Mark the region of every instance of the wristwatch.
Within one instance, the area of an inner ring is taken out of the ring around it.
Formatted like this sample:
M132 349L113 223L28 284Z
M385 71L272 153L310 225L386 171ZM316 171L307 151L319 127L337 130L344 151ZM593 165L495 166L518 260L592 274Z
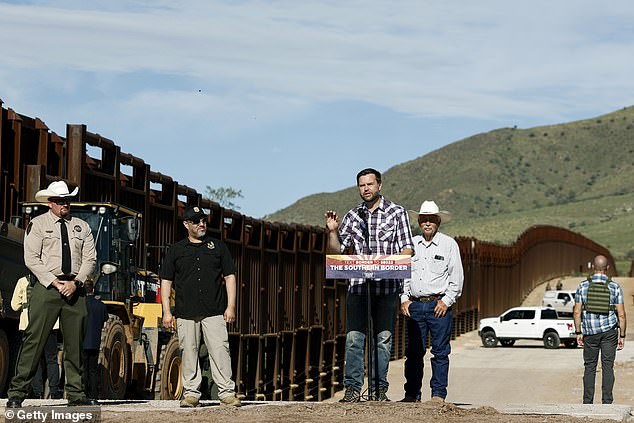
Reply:
M580 331L575 331L575 335L582 335L582 332Z

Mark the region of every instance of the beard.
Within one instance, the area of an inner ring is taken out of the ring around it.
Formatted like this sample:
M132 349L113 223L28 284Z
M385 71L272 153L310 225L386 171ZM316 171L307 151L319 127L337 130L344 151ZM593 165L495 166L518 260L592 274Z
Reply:
M378 193L370 194L372 196L367 198L362 194L360 194L360 198L365 202L367 203L371 203L375 202L378 198L380 194L377 192Z
M189 237L194 239L201 240L206 236L206 228L202 228L204 229L191 229L188 231Z

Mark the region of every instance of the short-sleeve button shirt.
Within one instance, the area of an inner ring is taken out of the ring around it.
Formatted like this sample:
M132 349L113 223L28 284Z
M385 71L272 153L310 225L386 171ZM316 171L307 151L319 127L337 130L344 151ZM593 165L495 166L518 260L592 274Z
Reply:
M591 279L591 282L586 279L580 283L576 291L575 300L576 303L582 303L582 333L585 335L593 335L610 331L618 326L618 317L617 313L613 308L609 311L608 315L604 315L587 312L583 309L584 305L587 301L588 290L591 283L608 283L608 288L610 292L610 304L613 306L619 304L624 304L623 291L619 284L613 281L609 280L607 276L602 274L594 274Z
M173 281L175 292L175 316L183 318L210 317L223 314L227 306L227 296L223 278L235 273L235 266L227 246L221 241L207 236L201 243L193 243L186 238L172 245L167 251L160 273L161 278Z
M24 243L24 257L26 266L31 270L41 284L48 287L56 277L63 274L62 267L62 245L59 218L50 211L32 219L27 228ZM68 216L64 219L69 236L71 259L71 273L80 281L85 282L92 273L96 264L96 253L93 236L89 224L83 220L76 217Z

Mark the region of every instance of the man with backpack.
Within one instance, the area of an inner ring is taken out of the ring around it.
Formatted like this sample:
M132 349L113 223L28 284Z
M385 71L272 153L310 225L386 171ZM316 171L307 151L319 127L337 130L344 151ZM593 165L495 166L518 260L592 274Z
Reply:
M602 368L602 404L609 404L613 402L614 371L613 367L617 350L623 350L626 334L626 318L623 293L619 284L611 280L606 274L609 267L608 260L605 256L599 255L593 259L593 275L580 283L576 292L574 310L574 321L578 344L584 347L583 355L585 368L583 379L583 404L593 404L596 370L600 351Z

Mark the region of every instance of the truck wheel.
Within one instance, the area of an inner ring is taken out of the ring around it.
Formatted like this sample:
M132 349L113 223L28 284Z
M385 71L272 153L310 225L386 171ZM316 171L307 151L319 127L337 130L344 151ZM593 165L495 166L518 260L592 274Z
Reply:
M571 339L569 340L565 340L564 342L564 346L567 348L575 348L579 345L578 344L576 339Z
M129 350L122 321L118 316L110 314L102 332L101 346L99 360L101 375L101 398L108 399L125 399L128 377L131 367Z
M162 345L161 350L160 359L158 364L157 375L155 383L155 398L163 400L177 400L181 398L183 392L183 388L181 374L181 364L182 362L178 339L174 334L166 345Z
M510 347L514 345L515 341L515 339L501 339L500 342L501 346L506 347Z
M559 348L561 342L558 334L554 332L549 332L544 335L543 340L545 348L550 349L555 349Z
M8 338L4 330L0 329L0 392L4 393L6 391L8 379L9 370L10 354L10 350Z
M486 331L481 334L481 338L483 346L487 348L489 348L496 347L498 343L498 339L495 335L495 332L491 331Z

